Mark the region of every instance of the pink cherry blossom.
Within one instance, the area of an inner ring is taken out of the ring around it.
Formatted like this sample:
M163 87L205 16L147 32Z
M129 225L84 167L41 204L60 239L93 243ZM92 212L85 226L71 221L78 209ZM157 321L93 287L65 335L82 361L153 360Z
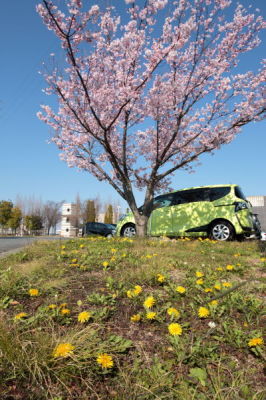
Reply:
M59 109L55 110L48 106L43 106L37 116L55 130L52 140L60 150L60 157L71 167L76 167L92 174L98 179L107 181L128 203L134 214L138 228L145 226L150 213L148 202L158 191L169 189L172 175L179 169L191 170L203 152L210 152L233 140L245 124L265 118L266 98L265 87L266 73L265 62L248 72L241 73L240 56L260 45L260 34L266 24L256 11L249 13L239 3L234 10L231 0L179 0L171 3L166 0L125 1L128 17L127 21L114 7L102 9L96 4L87 9L87 3L79 0L68 0L63 10L51 0L43 0L36 8L47 28L57 35L66 54L65 65L43 74L48 84L45 93L57 95ZM138 211L134 195L134 188L145 190L145 201L142 215Z

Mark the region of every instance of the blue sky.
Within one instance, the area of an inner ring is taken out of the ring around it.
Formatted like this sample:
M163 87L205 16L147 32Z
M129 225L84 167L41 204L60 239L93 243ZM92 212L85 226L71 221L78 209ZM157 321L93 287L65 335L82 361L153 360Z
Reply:
M36 117L40 104L49 104L50 98L42 93L45 83L38 71L42 69L42 62L47 60L50 53L58 53L59 45L52 33L48 31L35 11L35 5L39 2L32 0L1 1L0 33L1 37L0 117L0 199L15 201L17 195L25 197L34 196L43 200L63 200L73 202L78 192L82 200L99 196L105 202L120 200L121 206L126 207L125 203L109 185L98 181L87 173L68 168L66 164L59 160L57 148L53 144L48 145L49 128ZM252 123L245 127L240 135L230 144L223 147L212 155L204 155L201 159L201 165L196 168L195 173L177 172L172 182L172 187L176 189L193 186L226 183L236 183L241 186L246 195L266 195L265 165L266 161L266 121L258 123ZM259 59L266 58L266 39L264 44L245 58L244 71L258 66ZM254 7L258 7L266 19L266 0L244 0L240 2L246 6L252 3ZM142 203L143 194L137 194L138 204Z

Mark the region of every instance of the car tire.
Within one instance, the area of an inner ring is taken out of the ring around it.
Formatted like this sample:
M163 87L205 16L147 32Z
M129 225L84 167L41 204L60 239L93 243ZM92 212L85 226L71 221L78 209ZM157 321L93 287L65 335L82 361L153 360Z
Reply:
M214 240L221 241L229 241L233 239L235 235L235 232L233 226L228 221L222 220L218 220L214 222L211 225L209 233L209 237Z
M134 237L136 234L136 228L134 224L128 224L124 226L121 231L121 236L126 237Z
M114 236L110 233L106 235L106 238L112 238Z

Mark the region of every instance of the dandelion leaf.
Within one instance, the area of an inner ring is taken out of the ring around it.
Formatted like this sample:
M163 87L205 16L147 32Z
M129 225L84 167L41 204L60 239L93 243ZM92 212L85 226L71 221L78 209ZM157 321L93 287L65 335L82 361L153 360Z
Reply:
M190 369L190 373L189 375L194 378L198 379L202 386L206 386L206 382L207 376L206 370L201 368L192 368Z

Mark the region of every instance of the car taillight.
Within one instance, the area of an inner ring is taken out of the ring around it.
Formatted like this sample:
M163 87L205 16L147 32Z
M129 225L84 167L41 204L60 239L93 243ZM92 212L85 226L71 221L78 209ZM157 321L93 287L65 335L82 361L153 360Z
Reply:
M245 202L236 202L235 205L235 212L245 209L248 209L248 204Z

